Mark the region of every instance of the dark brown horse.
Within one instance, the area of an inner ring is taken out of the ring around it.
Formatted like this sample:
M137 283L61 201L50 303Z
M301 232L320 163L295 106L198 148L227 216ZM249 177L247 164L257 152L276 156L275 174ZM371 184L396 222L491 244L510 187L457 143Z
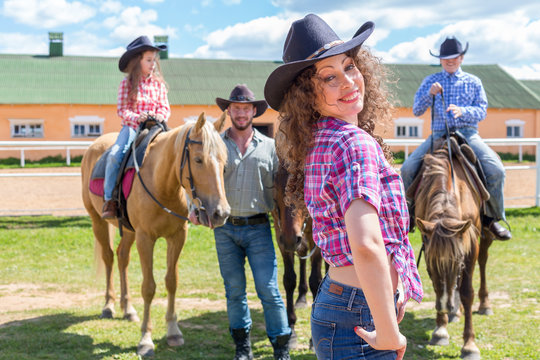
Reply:
M225 195L223 179L223 171L227 156L226 148L218 132L223 125L224 116L216 122L216 128L207 122L203 112L196 123L186 124L166 132L160 133L148 147L139 173L150 192L146 191L139 178L135 178L131 193L127 200L127 209L135 232L124 229L121 240L116 251L120 276L121 293L120 302L125 318L135 322L139 319L130 299L127 272L132 244L136 242L143 275L141 290L144 301L144 313L141 328L142 335L136 352L143 356L154 354L150 308L156 289L153 273L153 252L155 243L160 236L167 240L167 269L165 280L168 296L168 304L166 313L167 331L167 342L169 346L181 346L184 342L183 335L178 326L175 308L175 297L178 279L178 259L187 237L188 222L165 211L152 199L151 194L168 209L184 217L188 217L188 199L198 206L199 222L212 228L223 224L231 211ZM105 306L102 311L102 318L113 318L115 298L112 275L114 258L113 240L115 235L110 224L117 226L117 222L100 218L104 199L89 191L90 176L93 168L103 152L115 142L116 133L100 136L85 153L81 165L83 202L91 218L96 248L105 266L106 280Z
M494 238L489 231L482 230L481 221L481 205L489 196L482 187L478 187L467 167L455 156L450 163L447 148L442 148L431 154L427 154L424 158L421 181L415 195L415 214L418 227L422 234L427 270L431 279L436 296L436 328L433 332L430 345L449 345L449 337L447 329L449 312L459 307L454 294L455 290L459 291L459 299L462 305L465 321L463 334L464 342L461 352L462 358L469 360L480 358L480 352L475 343L475 337L472 320L472 305L474 300L473 273L477 259L479 263L481 280L479 293L480 303L479 314L491 314L491 309L489 303L485 269L488 256L488 249ZM453 149L452 153L459 153L459 149Z
M314 245L312 235L311 218L304 213L300 212L293 213L292 209L285 205L284 200L288 174L284 167L280 165L276 175L274 196L275 206L273 213L275 232L278 245L283 258L284 269L283 282L286 293L286 306L289 325L292 331L291 341L289 343L290 347L296 347L296 334L294 329L297 319L295 308L302 308L307 306L306 296L308 288L308 284L306 280L306 264L308 257L311 262L311 272L309 278L309 287L315 299L322 277L321 272L322 258L320 249ZM298 296L295 303L294 294L297 283L297 276L295 272L295 253L299 258L299 267Z

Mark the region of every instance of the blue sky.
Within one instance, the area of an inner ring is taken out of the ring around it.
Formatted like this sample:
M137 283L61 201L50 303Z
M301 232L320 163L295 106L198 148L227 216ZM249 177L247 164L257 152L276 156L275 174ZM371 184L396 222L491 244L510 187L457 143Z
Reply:
M120 56L129 42L139 35L169 35L170 57L281 60L283 43L291 22L311 12L317 14L330 24L342 39L349 39L366 20L373 20L376 25L375 33L365 43L387 63L410 63L435 64L439 61L429 54L429 49L438 52L439 45L446 36L455 35L464 43L470 44L463 64L498 64L519 79L540 79L540 0L509 1L505 0L457 0L451 1L395 0L142 0L2 0L0 7L0 53L19 54L48 54L48 31L64 32L64 55Z

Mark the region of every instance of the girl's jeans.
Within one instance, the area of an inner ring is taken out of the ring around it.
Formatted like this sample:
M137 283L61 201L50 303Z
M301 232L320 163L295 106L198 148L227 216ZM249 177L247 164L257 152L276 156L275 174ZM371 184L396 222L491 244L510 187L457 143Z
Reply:
M115 143L112 147L107 159L106 170L105 168L104 191L104 198L106 202L111 199L118 173L120 165L124 157L135 137L136 131L132 128L128 126L123 126L117 138Z

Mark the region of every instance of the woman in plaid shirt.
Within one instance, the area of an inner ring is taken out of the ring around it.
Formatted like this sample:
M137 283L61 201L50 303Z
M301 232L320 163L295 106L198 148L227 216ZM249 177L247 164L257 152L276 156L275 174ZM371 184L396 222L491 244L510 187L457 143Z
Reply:
M138 126L150 116L160 121L167 121L170 115L170 108L167 95L167 87L160 71L158 52L166 49L166 45L154 46L146 36L140 36L127 46L127 50L119 60L119 70L128 74L119 85L117 112L121 120L122 128L115 143L112 147L107 160L104 184L104 204L101 217L105 219L115 218L117 213L117 202L111 198L121 162L135 137Z
M384 86L384 69L373 55L361 45L373 31L374 23L366 22L348 42L342 41L324 21L315 15L311 14L292 24L284 46L283 64L270 75L265 86L265 97L270 106L280 112L280 129L286 139L277 148L290 174L287 186L287 201L300 210L305 206L313 219L313 236L330 268L320 287L312 309L311 326L314 345L318 359L402 359L406 348L406 340L399 330L398 324L404 316L405 305L409 297L421 302L423 292L412 249L407 236L409 217L401 179L390 164L391 153L380 137L373 134L376 123L384 125L391 120L391 107Z

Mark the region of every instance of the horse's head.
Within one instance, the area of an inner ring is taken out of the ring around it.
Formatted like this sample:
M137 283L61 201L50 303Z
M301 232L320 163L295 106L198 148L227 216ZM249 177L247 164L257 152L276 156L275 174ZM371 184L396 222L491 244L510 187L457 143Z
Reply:
M453 190L448 159L443 156L439 158L428 154L424 159L424 170L422 182L422 186L419 190L415 201L416 205L416 224L421 233L425 250L425 259L428 273L432 281L434 290L437 295L437 310L445 312L453 308L453 293L465 265L466 257L471 250L471 244L477 230L470 219L462 219L463 210ZM458 183L455 188L460 188Z
M281 165L280 165L274 180L274 199L275 205L273 213L277 234L277 239L279 247L286 251L296 251L302 243L303 237L303 233L307 215L301 211L294 212L293 209L285 204L285 194L288 177L288 171Z
M181 177L181 184L186 190L190 204L190 218L195 217L200 224L213 228L223 225L230 213L230 208L225 193L223 173L227 158L227 149L217 130L223 126L225 115L224 113L214 126L207 121L204 113L202 113L195 124L188 126L182 142Z

